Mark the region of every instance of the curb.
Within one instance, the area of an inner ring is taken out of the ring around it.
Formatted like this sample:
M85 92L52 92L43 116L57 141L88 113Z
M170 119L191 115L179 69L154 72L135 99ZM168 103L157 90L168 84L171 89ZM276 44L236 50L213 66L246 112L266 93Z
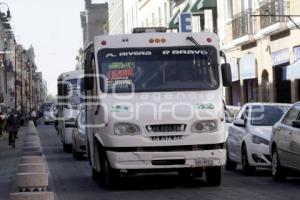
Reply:
M28 124L27 132L24 139L22 155L20 162L18 166L18 172L16 175L16 190L20 192L10 193L10 200L54 200L54 192L48 191L49 181L49 175L46 168L46 161L42 152L39 134L32 121L31 120Z
M21 192L23 193L11 193L10 196L10 200L54 200L54 193L52 192L25 192L27 193Z

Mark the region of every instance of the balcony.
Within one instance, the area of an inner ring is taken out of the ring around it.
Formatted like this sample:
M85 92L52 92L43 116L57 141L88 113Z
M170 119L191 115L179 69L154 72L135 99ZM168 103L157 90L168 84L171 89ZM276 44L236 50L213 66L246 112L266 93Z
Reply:
M260 7L259 11L261 15L265 15L260 17L260 26L261 30L255 35L255 39L259 39L268 36L273 35L279 33L288 29L288 25L287 24L288 18L279 16L277 15L288 15L289 13L289 1L285 0L273 0L264 4Z
M247 10L245 11L237 14L233 17L232 24L232 32L233 44L236 45L241 45L249 43L253 41L254 39L254 18L251 17L251 13L253 13L249 10Z
M242 12L234 16L232 23L233 39L236 39L246 35L253 35L254 31L254 27L253 18L251 18L251 12L249 11L244 11L246 12Z
M273 25L280 23L286 23L287 21L287 17L273 16L272 15L286 15L288 14L289 6L288 2L285 0L273 0L270 2L268 2L264 4L260 7L260 13L263 14L267 15L271 15L272 16L266 16L262 17L260 22L261 28L262 29L266 28Z

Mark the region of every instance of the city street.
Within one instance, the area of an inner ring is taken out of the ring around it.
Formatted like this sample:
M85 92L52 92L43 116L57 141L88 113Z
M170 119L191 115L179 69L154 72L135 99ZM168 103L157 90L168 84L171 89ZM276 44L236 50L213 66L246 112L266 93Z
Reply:
M243 176L240 172L225 172L224 180L221 187L207 187L201 179L192 181L187 183L174 174L142 175L144 176L122 178L122 188L114 191L110 191L103 188L100 183L95 182L91 176L91 170L86 160L78 161L74 160L71 154L67 154L63 152L60 140L53 126L46 126L40 125L38 128L40 135L43 148L48 164L51 182L51 187L56 194L57 200L66 200L70 199L75 200L104 200L108 199L112 200L129 199L153 199L157 200L162 199L216 199L229 200L236 199L251 200L270 199L275 200L284 199L299 199L300 191L300 179L289 179L283 183L274 183L270 177L270 172L266 171L261 171L250 177Z

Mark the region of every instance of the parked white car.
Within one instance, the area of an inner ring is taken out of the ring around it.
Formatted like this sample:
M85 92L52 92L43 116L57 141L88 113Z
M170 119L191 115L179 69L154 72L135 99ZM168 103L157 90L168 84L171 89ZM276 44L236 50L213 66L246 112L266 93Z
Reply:
M288 175L298 174L296 173L288 173L286 172L300 171L300 102L294 105L284 116L279 122L274 125L273 129L273 133L271 139L271 146L270 150L272 159L272 174L273 180L278 181L282 180Z
M86 125L86 115L84 110L82 109L78 115L77 119L76 120L75 128L73 129L72 136L72 150L73 156L75 159L79 159L84 158L82 157L86 155L86 146L87 142L86 129L85 131Z
M227 161L226 168L229 170L234 170L238 164L242 164L242 169L245 174L250 174L255 171L256 167L271 167L271 163L269 149L270 141L271 139L272 127L284 114L290 107L292 105L282 104L251 103L247 103L249 104L244 105L236 117L234 121L230 126L228 130L229 134L227 142Z

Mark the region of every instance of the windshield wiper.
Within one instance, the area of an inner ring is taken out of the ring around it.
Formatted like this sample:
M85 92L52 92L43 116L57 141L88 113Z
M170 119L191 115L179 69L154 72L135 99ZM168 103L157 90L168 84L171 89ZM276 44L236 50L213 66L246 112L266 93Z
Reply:
M201 46L196 40L194 37L190 36L189 35L186 39L190 41L198 47L200 48Z

